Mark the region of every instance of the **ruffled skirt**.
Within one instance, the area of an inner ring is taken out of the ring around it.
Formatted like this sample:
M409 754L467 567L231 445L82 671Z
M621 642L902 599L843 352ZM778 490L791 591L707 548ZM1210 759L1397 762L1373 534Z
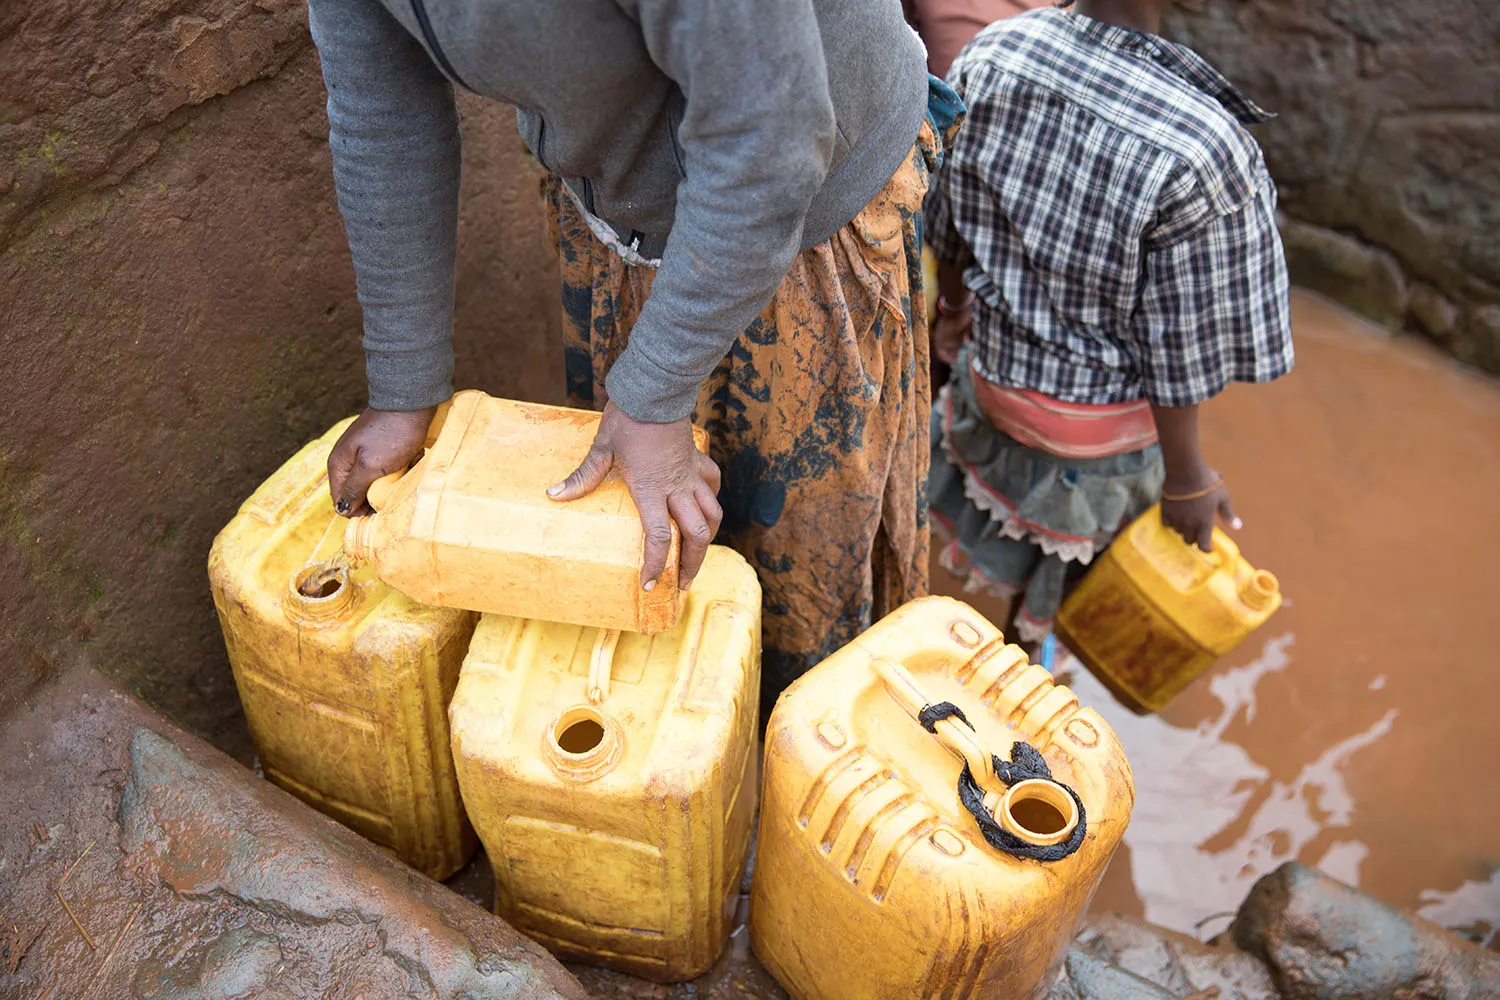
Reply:
M940 551L940 563L964 581L970 592L985 591L1008 600L1024 594L1015 622L1016 639L1033 643L1048 635L1065 594L1119 531L1158 502L1165 472L1158 444L1132 453L1089 460L1063 458L1022 444L989 424L975 401L966 351L931 414L932 455L928 486L932 525L945 544Z

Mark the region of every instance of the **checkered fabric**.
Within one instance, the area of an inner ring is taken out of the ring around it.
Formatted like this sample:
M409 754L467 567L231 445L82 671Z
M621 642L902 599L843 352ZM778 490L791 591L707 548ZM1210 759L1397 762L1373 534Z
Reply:
M1276 194L1258 145L1245 127L1271 118L1194 52L1150 34L1104 24L1064 9L1044 8L995 23L979 34L956 59L948 78L969 108L968 120L924 206L928 239L941 260L965 268L965 282L974 292L974 359L979 374L999 384L1030 389L1074 403L1114 403L1146 398L1161 406L1188 406L1211 398L1232 381L1267 382L1288 372L1293 362L1286 265L1275 222Z

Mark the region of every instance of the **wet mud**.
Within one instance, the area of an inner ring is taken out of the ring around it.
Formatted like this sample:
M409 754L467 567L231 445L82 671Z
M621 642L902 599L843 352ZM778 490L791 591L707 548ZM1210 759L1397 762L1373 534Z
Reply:
M1203 939L1222 931L1254 882L1287 860L1302 862L1500 951L1500 776L1496 772L1497 649L1492 622L1500 587L1500 383L1460 369L1426 342L1389 337L1309 294L1294 296L1297 369L1275 385L1234 387L1204 409L1204 452L1226 478L1245 528L1237 537L1249 560L1279 575L1287 604L1264 628L1157 716L1138 717L1122 707L1075 660L1060 658L1056 669L1115 726L1132 761L1138 794L1132 824L1095 903L1095 911L1122 911ZM934 565L934 590L963 596L957 583ZM966 596L989 615L1003 615L1001 602Z

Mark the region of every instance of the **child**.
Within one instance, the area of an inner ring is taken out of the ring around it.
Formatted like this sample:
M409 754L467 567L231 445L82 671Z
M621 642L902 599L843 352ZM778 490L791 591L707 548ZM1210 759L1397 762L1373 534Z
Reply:
M930 499L935 525L950 537L943 563L979 588L1013 600L1014 621L1007 633L1033 647L1047 635L1066 590L1120 529L1159 501L1167 524L1207 551L1216 515L1237 527L1223 478L1206 462L1199 447L1197 408L1234 381L1268 382L1289 372L1293 359L1285 262L1275 223L1275 191L1257 144L1244 127L1270 118L1192 51L1158 37L1162 10L1173 0L1080 0L1010 18L986 28L957 57L948 78L969 108L968 122L925 204L928 236L939 259L940 302L934 349L953 364L953 375L933 413Z

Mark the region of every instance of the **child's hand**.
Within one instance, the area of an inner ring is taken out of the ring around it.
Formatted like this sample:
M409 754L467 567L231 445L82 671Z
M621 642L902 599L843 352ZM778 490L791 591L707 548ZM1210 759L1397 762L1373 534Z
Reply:
M338 514L348 517L369 513L365 496L371 484L385 474L405 471L423 450L435 408L411 411L386 411L366 409L343 434L335 445L328 459L328 476L330 489Z
M951 366L955 364L960 350L968 338L972 328L972 314L967 310L951 314L939 314L933 326L931 336L932 354L938 360Z
M1204 552L1213 552L1213 531L1216 516L1221 517L1231 528L1238 530L1243 524L1234 514L1227 488L1220 479L1216 488L1200 496L1182 500L1163 499L1161 506L1163 523L1180 534L1190 544L1195 545Z

